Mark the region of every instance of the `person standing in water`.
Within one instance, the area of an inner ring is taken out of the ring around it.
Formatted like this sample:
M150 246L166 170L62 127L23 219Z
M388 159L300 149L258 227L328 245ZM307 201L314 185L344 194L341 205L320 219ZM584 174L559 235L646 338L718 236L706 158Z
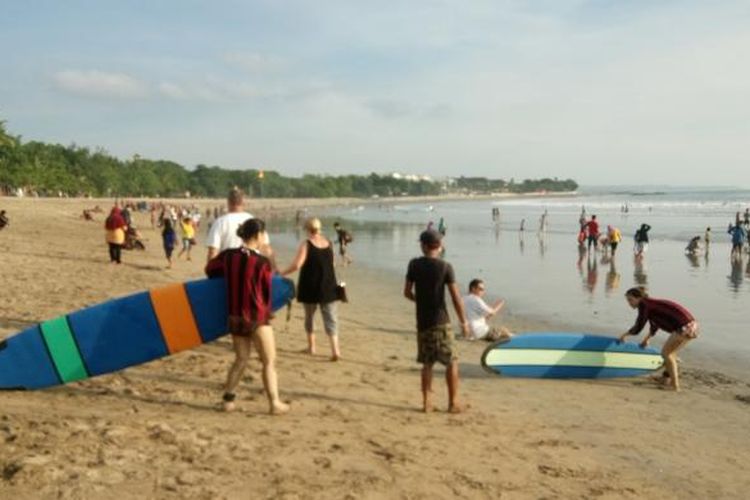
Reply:
M640 228L636 231L634 239L635 239L635 244L634 251L636 258L641 259L643 258L647 250L648 250L649 240L648 232L650 231L651 227L650 225L643 223Z
M433 411L432 389L433 365L438 362L446 366L446 381L449 399L449 413L459 413L465 409L458 402L459 371L457 354L454 343L454 338L445 301L445 289L448 289L455 310L460 322L463 336L468 337L469 328L460 294L452 266L440 258L442 236L438 231L427 230L420 234L420 244L423 256L411 260L408 265L403 294L409 300L416 303L418 356L417 362L422 364L421 381L424 413Z
M634 309L638 309L638 316L634 325L619 337L619 342L624 342L628 336L640 334L647 322L651 325L649 333L639 344L643 348L648 346L651 339L660 328L671 335L664 345L661 352L665 364L666 372L660 381L676 392L680 390L677 360L677 352L694 339L698 337L699 331L699 326L693 315L682 306L669 300L650 298L643 287L636 287L628 290L625 295L627 303Z
M588 231L588 240L587 247L589 251L590 251L593 244L594 250L598 250L599 230L599 226L596 215L592 215L591 220L586 223L585 225Z
M747 236L747 234L743 226L739 222L732 226L729 227L728 232L732 237L732 245L731 256L741 256L743 249Z
M275 365L276 353L274 334L270 321L272 316L271 305L271 289L272 267L270 260L259 252L265 241L265 224L263 220L250 218L241 224L236 235L244 242L241 247L224 250L206 264L205 272L210 278L225 277L228 309L228 324L235 351L235 360L228 372L223 396L224 410L231 411L235 410L236 388L247 365L251 350L250 345L254 343L261 358L262 366L263 382L269 405L269 412L275 416L289 412L289 406L281 401L278 392L278 383Z
M445 236L447 231L447 227L446 225L443 217L441 217L438 224L438 232L443 236Z
M616 227L609 225L607 228L608 232L607 234L609 243L611 250L611 255L614 259L616 251L620 241L622 240L622 235L619 229Z

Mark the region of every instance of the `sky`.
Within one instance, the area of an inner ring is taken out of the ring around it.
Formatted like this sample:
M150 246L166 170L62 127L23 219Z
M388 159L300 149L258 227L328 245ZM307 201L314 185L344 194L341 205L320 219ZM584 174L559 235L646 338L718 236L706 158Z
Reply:
M750 107L750 1L641 0L418 0L400 1L186 0L132 1L98 0L0 0L0 118L11 132L24 138L102 148L120 157L140 156L178 161L189 168L199 164L278 170L286 175L401 172L443 176L483 176L508 179L549 177L572 178L583 184L651 184L749 187Z

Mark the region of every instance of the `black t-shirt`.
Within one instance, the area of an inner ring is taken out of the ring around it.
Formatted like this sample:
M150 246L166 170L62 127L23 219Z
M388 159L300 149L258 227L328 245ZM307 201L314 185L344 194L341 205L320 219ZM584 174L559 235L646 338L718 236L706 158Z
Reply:
M455 277L452 265L438 258L420 257L411 260L408 267L406 280L415 284L417 327L418 331L423 331L433 327L450 323L445 301L445 286L455 283Z

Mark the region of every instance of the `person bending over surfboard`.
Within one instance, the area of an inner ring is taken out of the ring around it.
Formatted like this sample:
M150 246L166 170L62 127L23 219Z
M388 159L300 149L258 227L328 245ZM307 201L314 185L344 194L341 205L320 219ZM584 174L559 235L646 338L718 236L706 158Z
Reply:
M422 364L421 382L424 412L433 412L432 391L433 365L437 361L446 366L446 380L449 398L449 413L459 413L464 409L458 402L458 391L459 379L458 360L454 345L454 338L445 302L445 288L448 288L456 313L461 323L462 333L465 338L469 335L468 323L452 266L440 258L442 243L442 235L431 228L421 233L420 240L423 257L413 259L409 262L404 289L404 297L416 303L418 362Z
M677 362L677 352L693 339L697 338L699 330L698 324L690 312L677 303L667 300L650 298L643 287L636 287L628 290L625 295L628 304L633 308L638 310L638 317L633 327L619 337L619 341L623 343L628 335L638 335L649 321L651 330L639 345L644 348L648 346L651 338L661 329L671 334L663 347L661 353L664 360L666 371L659 380L674 391L679 391L679 378Z
M272 268L270 260L258 251L266 239L265 230L265 223L259 219L251 218L242 223L236 234L244 241L242 247L225 250L208 262L205 271L210 278L226 276L227 300L229 308L228 323L236 355L235 360L228 373L223 399L225 411L235 410L235 390L247 365L251 349L251 343L254 343L262 361L263 384L268 397L270 414L284 414L289 410L289 406L281 401L278 394L277 375L275 365L276 352L274 334L270 322L272 316L271 305L271 289Z
M469 284L469 294L463 297L463 303L469 323L470 335L470 340L483 340L493 342L504 338L509 339L514 335L506 328L488 325L487 320L498 313L504 306L504 300L498 300L491 306L486 303L483 298L485 291L485 283L480 279L473 279Z

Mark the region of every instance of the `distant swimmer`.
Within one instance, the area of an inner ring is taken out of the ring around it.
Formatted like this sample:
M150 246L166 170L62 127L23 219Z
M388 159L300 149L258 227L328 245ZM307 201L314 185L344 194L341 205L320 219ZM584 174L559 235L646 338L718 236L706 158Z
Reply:
M486 291L484 282L480 279L473 279L469 284L469 294L463 297L463 302L469 324L470 335L469 340L483 340L491 342L506 338L512 337L512 333L503 327L490 326L487 321L494 316L499 313L505 304L504 300L498 300L490 306L484 301L483 297Z
M627 291L625 296L628 303L633 309L638 309L638 316L634 325L619 337L619 342L624 342L629 335L638 335L649 322L650 326L649 334L641 341L640 346L644 348L648 346L651 339L660 328L671 335L663 346L661 353L665 363L666 372L657 380L667 387L675 391L680 391L677 361L677 352L692 340L698 337L699 331L699 325L691 313L681 305L668 300L650 298L643 287L636 287Z

